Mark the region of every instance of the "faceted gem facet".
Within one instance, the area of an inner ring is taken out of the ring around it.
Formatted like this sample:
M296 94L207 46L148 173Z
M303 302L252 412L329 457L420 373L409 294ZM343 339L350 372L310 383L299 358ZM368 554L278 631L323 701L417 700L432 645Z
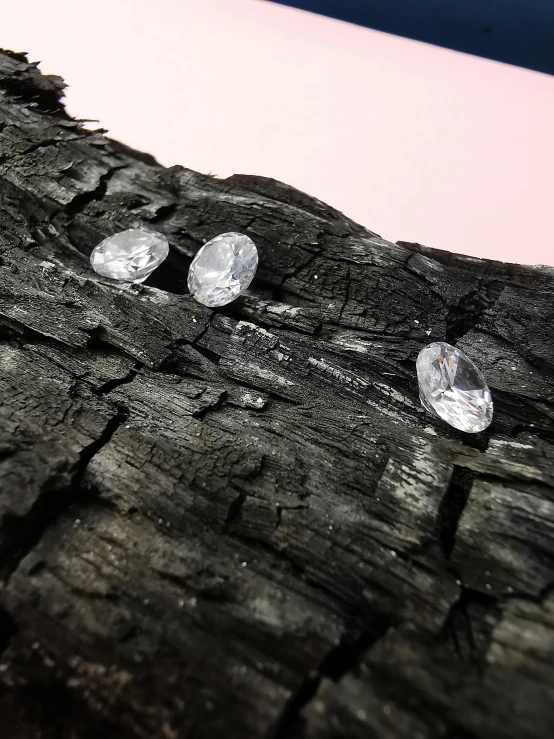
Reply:
M103 240L93 251L90 258L93 269L99 274L105 277L137 283L143 282L167 257L169 252L168 241L163 234L140 228L122 231Z
M416 364L421 401L424 408L456 428L469 433L477 433L488 427L492 420L493 412L493 403L489 389L481 372L462 350L444 342L436 342L427 346L419 353Z
M254 242L246 235L238 233L224 233L207 242L197 253L191 264L188 277L188 287L191 293L196 300L210 307L223 306L234 300L240 294L248 288L255 274L258 263L258 253Z

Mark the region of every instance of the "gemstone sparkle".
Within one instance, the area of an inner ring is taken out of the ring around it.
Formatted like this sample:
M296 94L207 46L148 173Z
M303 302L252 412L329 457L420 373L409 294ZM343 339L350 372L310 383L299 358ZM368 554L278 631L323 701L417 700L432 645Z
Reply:
M194 258L190 267L188 278L188 286L191 293L197 301L211 307L222 306L228 304L248 288L255 274L258 263L258 253L255 244L248 236L238 233L224 233L207 242L198 252Z
M90 258L91 264L94 270L103 277L137 283L143 282L166 258L169 252L168 241L163 234L140 228L122 231L103 240L93 251Z
M436 342L427 346L419 353L416 365L421 401L424 408L456 428L469 433L477 433L488 427L492 420L493 412L493 403L488 386L481 372L462 350L444 342Z

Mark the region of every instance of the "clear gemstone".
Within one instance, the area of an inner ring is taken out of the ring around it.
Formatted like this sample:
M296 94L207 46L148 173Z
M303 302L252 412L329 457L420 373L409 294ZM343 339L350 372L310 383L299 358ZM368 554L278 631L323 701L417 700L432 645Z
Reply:
M188 278L188 286L191 293L197 301L211 307L222 306L232 301L249 286L255 274L258 263L258 253L254 242L244 234L236 233L226 233L218 236L205 244L196 255L190 267Z
M169 252L168 241L163 234L140 228L127 230L115 234L103 240L93 251L90 258L93 269L99 274L105 277L137 283L143 282L167 257Z
M460 349L443 342L436 342L427 346L419 353L416 364L421 401L424 408L456 428L469 433L477 433L488 427L492 420L493 412L493 404L490 391L482 374L472 361Z

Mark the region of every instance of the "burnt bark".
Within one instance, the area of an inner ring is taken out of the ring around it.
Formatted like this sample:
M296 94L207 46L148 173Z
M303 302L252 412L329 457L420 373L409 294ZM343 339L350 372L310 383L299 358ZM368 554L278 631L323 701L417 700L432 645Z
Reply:
M478 260L407 243L391 244L324 204L281 183L251 175L219 179L177 166L169 169L67 116L62 105L63 82L43 75L21 55L0 53L0 652L0 719L9 739L115 737L159 739L318 739L372 737L383 739L551 738L554 727L554 340L554 270ZM422 411L418 399L414 358L427 342L446 338L462 347L483 368L495 397L495 422L480 436L463 435ZM217 311L200 306L187 296L186 277L191 258L205 240L231 229L249 234L260 250L260 268L248 295ZM169 259L141 287L109 282L92 273L87 257L102 237L141 223L166 233L172 247Z

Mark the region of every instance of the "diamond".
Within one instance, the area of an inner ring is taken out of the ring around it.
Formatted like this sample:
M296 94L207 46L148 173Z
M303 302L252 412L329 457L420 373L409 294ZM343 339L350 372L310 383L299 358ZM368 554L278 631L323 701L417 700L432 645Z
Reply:
M188 277L188 288L195 299L199 302L211 307L226 305L247 289L255 274L258 263L258 253L254 242L244 234L236 233L224 233L207 242L196 255L191 264Z
M444 342L435 342L427 346L419 353L416 364L421 402L424 408L456 428L469 433L477 433L488 427L492 420L493 412L493 403L489 389L481 372L462 350Z
M91 264L94 270L103 277L137 283L143 282L166 258L169 252L168 241L163 234L139 228L126 230L115 234L103 240L93 251L90 258Z

